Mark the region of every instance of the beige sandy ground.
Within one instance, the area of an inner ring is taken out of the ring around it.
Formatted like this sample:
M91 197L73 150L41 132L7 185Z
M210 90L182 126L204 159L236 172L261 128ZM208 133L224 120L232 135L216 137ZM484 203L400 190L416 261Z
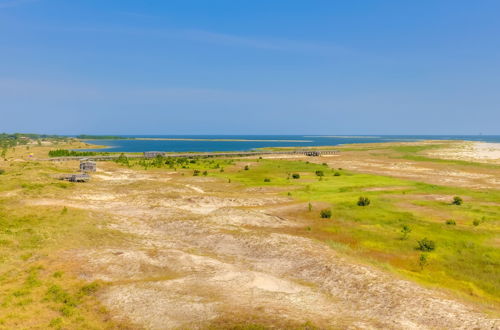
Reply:
M453 159L471 161L500 164L500 143L471 142L464 142L459 144L455 144L451 147L430 152L428 154L433 157L447 159Z
M341 152L340 155L316 158L311 161L326 162L329 166L343 168L356 171L395 177L434 184L450 186L457 186L478 189L500 189L500 167L494 167L500 163L500 144L494 143L470 142L452 142L448 147L427 151L421 155L426 157L469 161L489 164L482 167L455 164L451 167L448 163L429 162L405 159L398 154L387 152L387 150L349 151ZM417 143L399 143L403 145L421 145L425 142ZM384 144L376 144L379 148L383 148ZM428 144L436 144L436 142L429 141Z
M283 228L306 225L271 214L269 210L289 207L291 201L271 191L239 188L210 178L183 177L173 173L138 173L109 164L104 165L113 168L95 174L91 190L70 196L66 200L36 199L26 201L27 205L56 205L91 210L94 216L111 216L114 220L107 226L131 235L127 245L120 247L98 247L64 252L60 259L78 263L78 276L88 280L100 280L109 284L98 297L118 320L128 320L138 328L157 329L186 328L203 328L229 320L234 321L251 319L285 328L309 321L323 328L368 329L497 329L499 323L469 306L445 295L340 256L323 244L307 238L284 234Z

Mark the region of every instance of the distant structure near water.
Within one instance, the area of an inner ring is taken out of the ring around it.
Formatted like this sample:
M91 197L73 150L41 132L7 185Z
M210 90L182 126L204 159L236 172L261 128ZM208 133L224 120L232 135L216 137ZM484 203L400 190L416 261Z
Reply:
M317 157L321 155L321 152L317 151L307 151L303 153L307 156L313 157Z
M158 156L165 156L165 152L153 151L147 151L145 152L144 153L144 157L147 158L154 158Z
M96 172L97 167L95 162L86 160L82 160L80 163L80 171L85 173L90 172Z

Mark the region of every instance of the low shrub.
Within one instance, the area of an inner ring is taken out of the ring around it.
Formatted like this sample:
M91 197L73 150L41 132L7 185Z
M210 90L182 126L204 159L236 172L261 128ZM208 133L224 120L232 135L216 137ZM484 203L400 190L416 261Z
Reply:
M329 209L324 209L320 211L320 217L323 218L331 218L332 214L331 210Z
M339 176L342 175L338 172L335 172L334 175L335 176Z
M318 170L315 172L316 176L322 177L323 175L324 177L324 172L322 170Z
M208 171L204 171L202 174L204 175L202 176L207 176L208 175Z
M81 287L81 288L79 291L79 295L83 295L82 296L86 295L90 295L96 293L100 287L100 284L96 282L92 282Z
M194 170L193 172L193 176L199 176L200 172L199 170Z
M452 204L455 205L461 205L463 202L462 198L458 196L455 196L453 199Z
M446 220L446 224L449 225L456 225L456 221L454 220L453 220L449 219L451 220Z
M426 266L428 261L427 259L427 255L423 253L421 255L420 253L419 260L419 265L421 269L422 270L423 270L425 266Z
M423 251L423 252L427 252L435 250L436 246L435 242L426 238L423 238L417 242L418 244L418 245L417 249Z
M249 166L247 165L245 165L244 170L249 170Z
M474 220L473 221L473 225L477 227L480 223L480 220L476 219Z
M403 225L401 231L402 235L401 239L403 240L407 240L410 233L411 233L412 229L407 225Z
M0 169L0 175L4 174L5 172L5 170L4 169Z
M271 179L269 178L264 178L264 182L271 182Z
M299 179L300 178L300 174L296 173L293 173L292 176L293 179Z
M371 203L370 202L369 198L361 196L362 197L359 197L357 204L359 206L367 206Z

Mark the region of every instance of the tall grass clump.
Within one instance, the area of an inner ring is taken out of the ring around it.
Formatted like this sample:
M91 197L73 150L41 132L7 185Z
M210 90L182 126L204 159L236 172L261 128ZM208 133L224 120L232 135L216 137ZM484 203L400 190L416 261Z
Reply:
M331 210L329 209L324 209L320 211L320 217L325 219L327 218L331 218L332 214Z
M362 197L359 197L357 204L359 206L367 206L371 203L370 202L369 198L361 196Z

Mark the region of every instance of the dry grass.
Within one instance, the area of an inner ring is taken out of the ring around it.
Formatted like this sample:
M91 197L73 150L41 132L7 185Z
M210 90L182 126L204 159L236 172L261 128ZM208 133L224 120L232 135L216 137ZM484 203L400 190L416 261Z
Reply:
M439 199L431 199L424 196L454 196L447 191L422 194L429 187L410 182L359 176L342 170L342 176L321 181L311 173L320 165L272 160L224 161L225 172L220 172L215 161L203 161L178 168L142 166L138 162L126 167L111 162L98 164L100 170L88 184L64 183L54 179L55 174L76 171L78 162L39 162L27 160L25 150L16 149L0 165L7 172L0 176L0 243L0 272L2 307L0 322L5 328L114 328L163 327L235 329L292 328L299 329L361 327L398 328L444 327L451 324L488 326L494 324L477 310L486 306L461 302L455 293L445 293L441 290L430 290L390 274L399 270L416 269L412 278L426 282L427 278L419 278L418 265L406 256L417 253L404 247L403 254L387 248L386 243L404 245L383 235L385 212L393 206L392 198L405 205L396 206L411 212L411 207L427 210L415 215L436 222L443 216L453 215L461 229L478 212L496 212L497 205L493 205L480 193L472 193L465 201L478 209L464 207L460 217L448 211ZM368 157L378 163L391 162L398 151L372 150L376 156L362 150L330 159L335 165ZM356 196L361 192L373 198L372 213L358 214L343 203L344 194ZM335 218L329 222L318 218L317 211L332 206ZM293 171L303 174L299 181L287 181L286 174ZM442 271L432 265L438 260L431 258L431 265L425 274L431 276ZM32 152L41 159L50 147L42 146ZM484 297L483 288L468 286L475 295ZM194 169L210 171L208 176L192 176ZM472 230L485 231L495 230L495 223ZM479 172L496 170L480 167ZM263 176L273 178L265 184ZM495 244L495 240L487 240L484 244ZM448 279L437 278L439 285ZM421 189L407 194L408 189ZM307 210L310 199L312 211Z

